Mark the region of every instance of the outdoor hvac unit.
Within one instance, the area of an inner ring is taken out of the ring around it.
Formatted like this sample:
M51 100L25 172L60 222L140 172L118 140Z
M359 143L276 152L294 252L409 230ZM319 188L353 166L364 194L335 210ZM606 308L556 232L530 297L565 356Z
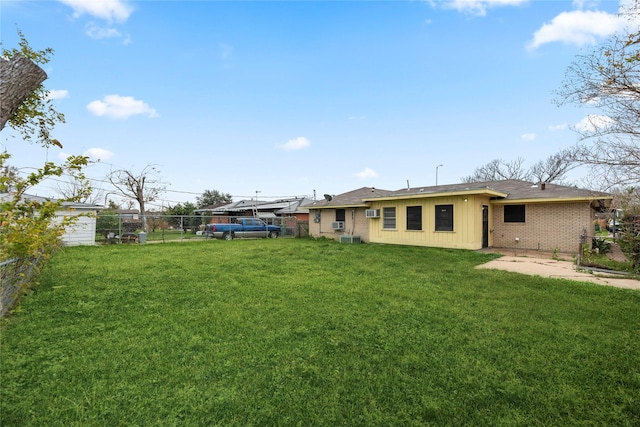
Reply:
M343 230L344 228L344 221L335 221L337 222L332 222L332 229L335 230Z
M360 244L361 242L361 237L359 236L342 235L339 240L341 244L342 243L349 243Z
M367 209L365 212L366 219L367 218L379 218L380 216L380 210L378 209Z

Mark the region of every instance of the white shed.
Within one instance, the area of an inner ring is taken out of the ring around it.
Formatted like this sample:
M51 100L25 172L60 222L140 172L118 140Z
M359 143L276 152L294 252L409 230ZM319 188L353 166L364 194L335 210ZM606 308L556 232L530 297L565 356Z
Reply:
M65 209L57 211L57 216L61 218L68 217L74 215L79 217L74 225L68 226L61 238L64 245L72 246L75 245L91 245L95 244L96 226L96 215L98 210L104 208L101 206L83 203L63 202L62 207Z
M63 202L60 210L56 212L56 216L61 220L66 217L73 216L80 216L75 224L67 228L61 239L64 245L91 245L95 244L96 223L96 218L98 210L103 209L103 206L83 203L67 202ZM43 202L53 199L34 195L25 195L22 196L23 200L29 200ZM7 200L12 195L4 193L0 195L0 200Z

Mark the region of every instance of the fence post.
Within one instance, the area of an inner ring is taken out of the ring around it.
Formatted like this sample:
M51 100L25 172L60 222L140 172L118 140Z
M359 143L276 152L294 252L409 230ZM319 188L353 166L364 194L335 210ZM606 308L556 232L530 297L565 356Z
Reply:
M587 232L584 228L582 232L580 235L580 241L578 250L577 261L577 267L581 266L584 248L585 242L587 236Z

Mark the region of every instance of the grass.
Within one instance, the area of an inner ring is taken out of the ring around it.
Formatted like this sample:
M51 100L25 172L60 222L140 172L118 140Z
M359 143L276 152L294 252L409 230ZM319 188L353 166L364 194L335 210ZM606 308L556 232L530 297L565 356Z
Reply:
M634 274L631 262L627 261L620 261L612 259L606 254L599 254L589 251L585 251L581 264L582 267L589 267L610 270L614 272L620 272Z
M349 245L326 241L278 239L105 246L66 249L53 258L36 290L2 326L0 424L28 426L208 425L329 425L638 425L640 421L640 292L473 268L493 256L474 252L384 245Z

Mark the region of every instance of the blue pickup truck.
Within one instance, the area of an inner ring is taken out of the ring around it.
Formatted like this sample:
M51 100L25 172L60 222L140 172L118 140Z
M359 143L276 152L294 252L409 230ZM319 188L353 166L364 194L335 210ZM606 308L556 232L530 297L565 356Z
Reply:
M258 238L262 237L277 238L281 232L281 228L277 226L268 225L262 220L255 218L236 218L234 223L207 224L204 233L206 237L219 239L230 240L237 238Z

